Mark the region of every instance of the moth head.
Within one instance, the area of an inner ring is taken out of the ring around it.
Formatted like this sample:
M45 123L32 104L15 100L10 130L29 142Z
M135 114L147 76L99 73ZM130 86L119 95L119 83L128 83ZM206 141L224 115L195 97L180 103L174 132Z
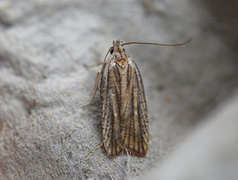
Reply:
M117 41L113 41L113 47L111 51L110 50L111 55L113 52L120 52L125 51L122 47L122 45L123 41L119 40L115 40Z
M113 46L110 51L110 54L113 54L114 50ZM126 52L124 48L122 48L124 52Z

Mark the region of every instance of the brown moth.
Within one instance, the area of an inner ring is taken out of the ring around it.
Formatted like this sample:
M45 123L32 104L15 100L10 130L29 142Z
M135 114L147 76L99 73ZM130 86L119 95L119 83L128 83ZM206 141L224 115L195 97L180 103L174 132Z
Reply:
M147 107L141 75L137 66L130 56L127 54L122 46L130 44L146 44L153 45L176 46L182 45L188 43L191 39L185 43L179 44L165 44L151 43L135 42L123 43L121 40L113 41L113 46L108 51L105 57L101 70L96 76L94 93L90 102L86 105L82 107L88 106L93 100L98 89L99 78L100 80L100 89L101 111L103 142L102 142L109 157L114 158L119 156L122 152L142 157L146 156L149 145L149 129ZM109 52L111 53L106 62L105 60Z

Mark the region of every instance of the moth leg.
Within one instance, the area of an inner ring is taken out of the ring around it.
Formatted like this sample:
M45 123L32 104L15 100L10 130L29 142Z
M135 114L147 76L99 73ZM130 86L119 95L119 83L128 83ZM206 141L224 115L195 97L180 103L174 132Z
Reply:
M90 65L84 64L85 67L90 68L103 64L103 62L97 62L97 63Z
M93 154L95 150L99 148L103 145L104 141L102 141L102 143L98 146L92 149L90 149L88 153L85 157L87 159ZM90 151L91 151L91 152L90 153Z
M98 72L95 79L95 83L94 92L92 98L89 103L86 104L86 105L79 107L82 108L86 107L91 104L94 99L94 98L96 94L97 89L98 91L98 86L100 75L100 71L98 71Z

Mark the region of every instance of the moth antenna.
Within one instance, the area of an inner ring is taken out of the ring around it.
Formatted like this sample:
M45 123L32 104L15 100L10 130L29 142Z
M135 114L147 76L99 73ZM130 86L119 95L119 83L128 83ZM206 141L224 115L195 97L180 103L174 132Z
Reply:
M193 39L191 37L189 40L184 43L174 44L167 44L153 43L139 42L134 42L122 43L121 46L132 44L141 44L154 45L169 46L179 46L184 45L188 43Z
M111 50L113 47L110 47L107 53L106 54L105 59L104 57L103 65L105 62L106 58L108 54ZM102 70L102 69L101 68L101 70Z
M105 63L106 58L108 54L111 50L113 47L110 47L107 53L106 54L105 58L104 59L102 67L100 71L97 75L95 81L95 86L92 98L91 98L90 102L83 106L80 107L83 108L84 108L91 104L94 99L94 98L96 94L97 89L98 91L98 85L100 77L101 76L103 67Z

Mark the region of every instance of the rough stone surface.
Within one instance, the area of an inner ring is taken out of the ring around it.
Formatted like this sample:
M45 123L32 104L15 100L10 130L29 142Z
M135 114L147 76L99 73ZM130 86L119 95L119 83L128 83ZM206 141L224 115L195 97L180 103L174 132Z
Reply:
M140 179L163 180L210 180L222 180L226 179L233 180L237 180L238 176L238 142L237 144L238 136L238 131L237 133L238 123L237 119L238 115L238 92L233 101L232 100L220 107L207 118L207 122L205 122L197 128L195 132L189 137L180 146L162 167L156 169L152 172L147 173Z
M1 0L0 5L0 179L85 179L89 178L108 179L117 179L136 178L156 166L160 167L185 137L190 136L205 116L234 94L238 86L237 45L237 3L229 3L221 4L215 1L168 0L164 1L146 0L109 1L105 0L90 1L82 0ZM189 44L179 47L160 47L141 45L125 46L126 51L135 60L142 74L148 106L150 126L150 145L147 157L141 158L123 155L115 159L108 158L103 147L96 149L90 156L86 156L102 142L99 101L99 92L92 104L83 110L79 108L90 100L94 86L94 79L100 67L86 68L83 64L92 64L102 61L108 49L112 44L112 40L121 39L125 42L134 41L139 41L165 43L180 43L192 38Z

